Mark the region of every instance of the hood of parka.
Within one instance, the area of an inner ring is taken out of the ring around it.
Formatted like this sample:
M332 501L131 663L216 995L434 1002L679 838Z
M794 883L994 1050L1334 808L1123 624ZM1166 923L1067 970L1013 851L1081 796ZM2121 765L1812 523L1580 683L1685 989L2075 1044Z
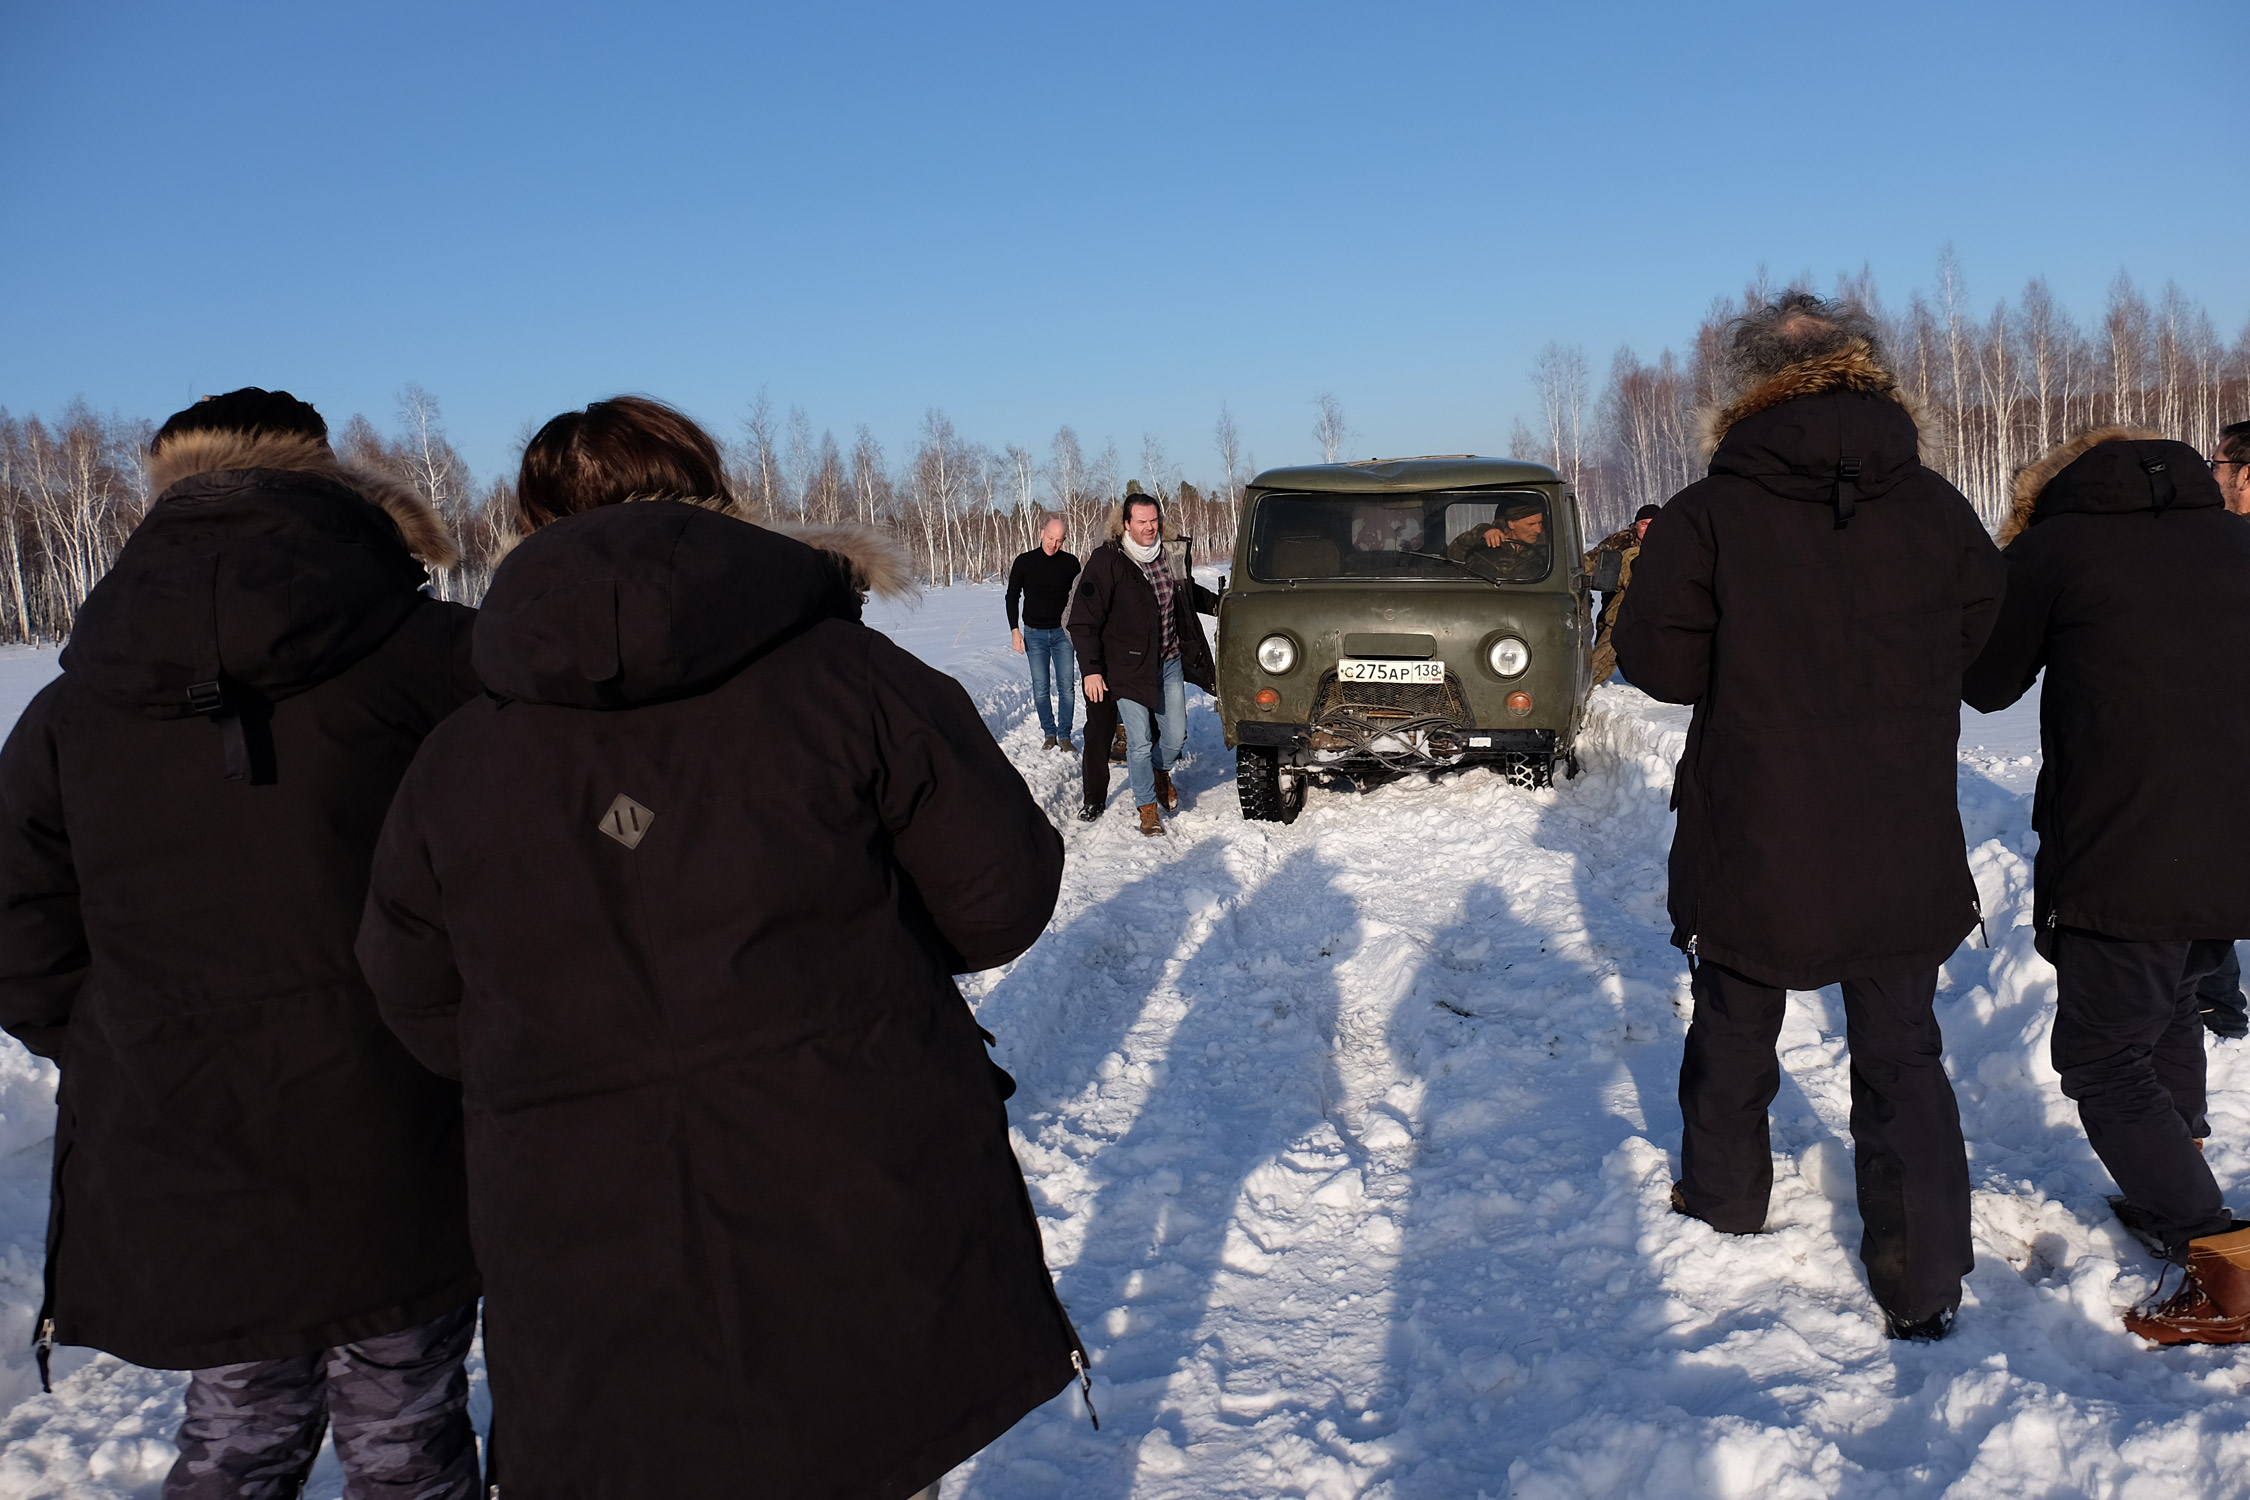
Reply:
M1844 523L1856 501L1882 496L1920 466L1918 424L1894 378L1876 362L1866 343L1857 340L1837 353L1791 365L1764 380L1724 408L1702 414L1703 438L1712 473L1742 477L1785 499L1836 506Z
M862 598L853 584L869 570L853 549L865 542L887 557L892 550L876 533L824 533L826 550L706 507L680 501L638 501L593 509L549 524L521 542L497 571L474 628L472 660L490 692L528 702L587 708L621 708L697 695L721 684L763 652L826 619L858 620Z
M2223 507L2225 498L2199 451L2144 428L2114 426L2092 429L2060 445L2017 473L2010 510L1996 541L2004 547L2029 527L2060 514L2118 514Z
M427 573L417 554L442 564L456 555L443 523L419 497L398 482L340 464L320 440L295 434L184 433L150 460L158 498L81 608L61 661L65 671L99 697L161 717L185 717L200 710L192 688L220 683L231 703L247 690L270 701L288 697L332 678L379 647L417 605Z

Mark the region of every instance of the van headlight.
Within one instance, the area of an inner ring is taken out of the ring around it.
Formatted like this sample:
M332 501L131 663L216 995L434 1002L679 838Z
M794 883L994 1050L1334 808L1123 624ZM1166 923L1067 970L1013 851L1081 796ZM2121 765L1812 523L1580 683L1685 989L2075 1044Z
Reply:
M1494 642L1487 651L1488 665L1500 677L1516 677L1528 668L1530 656L1529 648L1522 639L1512 636L1505 636Z
M1297 647L1287 636L1276 634L1264 638L1257 647L1256 658L1262 669L1272 675L1281 675L1290 671L1296 664L1298 657Z

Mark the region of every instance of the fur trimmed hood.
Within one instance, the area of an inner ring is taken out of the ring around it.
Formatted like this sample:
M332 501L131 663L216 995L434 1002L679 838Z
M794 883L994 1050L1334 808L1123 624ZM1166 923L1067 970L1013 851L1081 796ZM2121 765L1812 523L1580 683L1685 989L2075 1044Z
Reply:
M1878 363L1870 346L1858 338L1836 353L1789 365L1721 406L1702 408L1697 414L1699 457L1708 465L1725 437L1743 420L1793 399L1836 392L1886 396L1904 408L1919 432L1922 414L1910 396L1899 386L1894 375Z
M840 522L832 523L772 523L764 527L841 560L848 571L851 584L863 599L870 595L893 600L912 600L921 592L913 577L911 560L904 546L890 532L865 523Z
M1877 362L1869 345L1857 339L1835 353L1789 365L1700 419L1710 477L1743 480L1781 500L1833 508L1838 529L1848 526L1860 503L1880 500L1918 475L1925 475L1917 421L1894 377Z
M2047 516L2064 513L2123 513L2223 506L2225 498L2194 448L2138 426L2111 425L2082 432L2016 472L2009 510L1995 540L2003 548Z
M198 430L176 434L145 461L150 488L159 502L172 487L189 478L217 472L262 469L314 474L343 486L389 515L410 554L430 569L442 571L459 561L459 550L448 526L429 503L403 482L371 470L342 463L325 442L308 434Z

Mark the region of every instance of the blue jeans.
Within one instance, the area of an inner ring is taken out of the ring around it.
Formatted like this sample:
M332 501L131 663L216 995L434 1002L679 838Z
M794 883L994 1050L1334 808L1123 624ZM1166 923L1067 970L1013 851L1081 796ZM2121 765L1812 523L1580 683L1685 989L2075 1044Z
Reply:
M1024 626L1021 630L1038 718L1045 736L1070 738L1079 686L1073 650L1064 628L1040 629ZM1059 729L1057 725L1057 709L1054 703L1059 703Z
M1162 707L1155 726L1148 708L1124 697L1116 700L1127 738L1127 770L1136 806L1146 806L1156 801L1154 774L1157 770L1169 771L1179 758L1185 739L1185 688L1180 660L1176 656L1165 661L1162 670Z

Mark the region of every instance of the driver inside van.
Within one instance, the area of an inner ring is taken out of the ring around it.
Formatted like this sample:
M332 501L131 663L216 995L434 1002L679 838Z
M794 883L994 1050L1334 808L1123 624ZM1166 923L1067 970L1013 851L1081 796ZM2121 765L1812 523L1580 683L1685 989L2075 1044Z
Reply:
M1463 563L1480 554L1502 580L1527 581L1543 577L1548 570L1550 545L1545 535L1545 506L1538 499L1524 498L1503 503L1492 521L1471 526L1448 545L1447 556Z

